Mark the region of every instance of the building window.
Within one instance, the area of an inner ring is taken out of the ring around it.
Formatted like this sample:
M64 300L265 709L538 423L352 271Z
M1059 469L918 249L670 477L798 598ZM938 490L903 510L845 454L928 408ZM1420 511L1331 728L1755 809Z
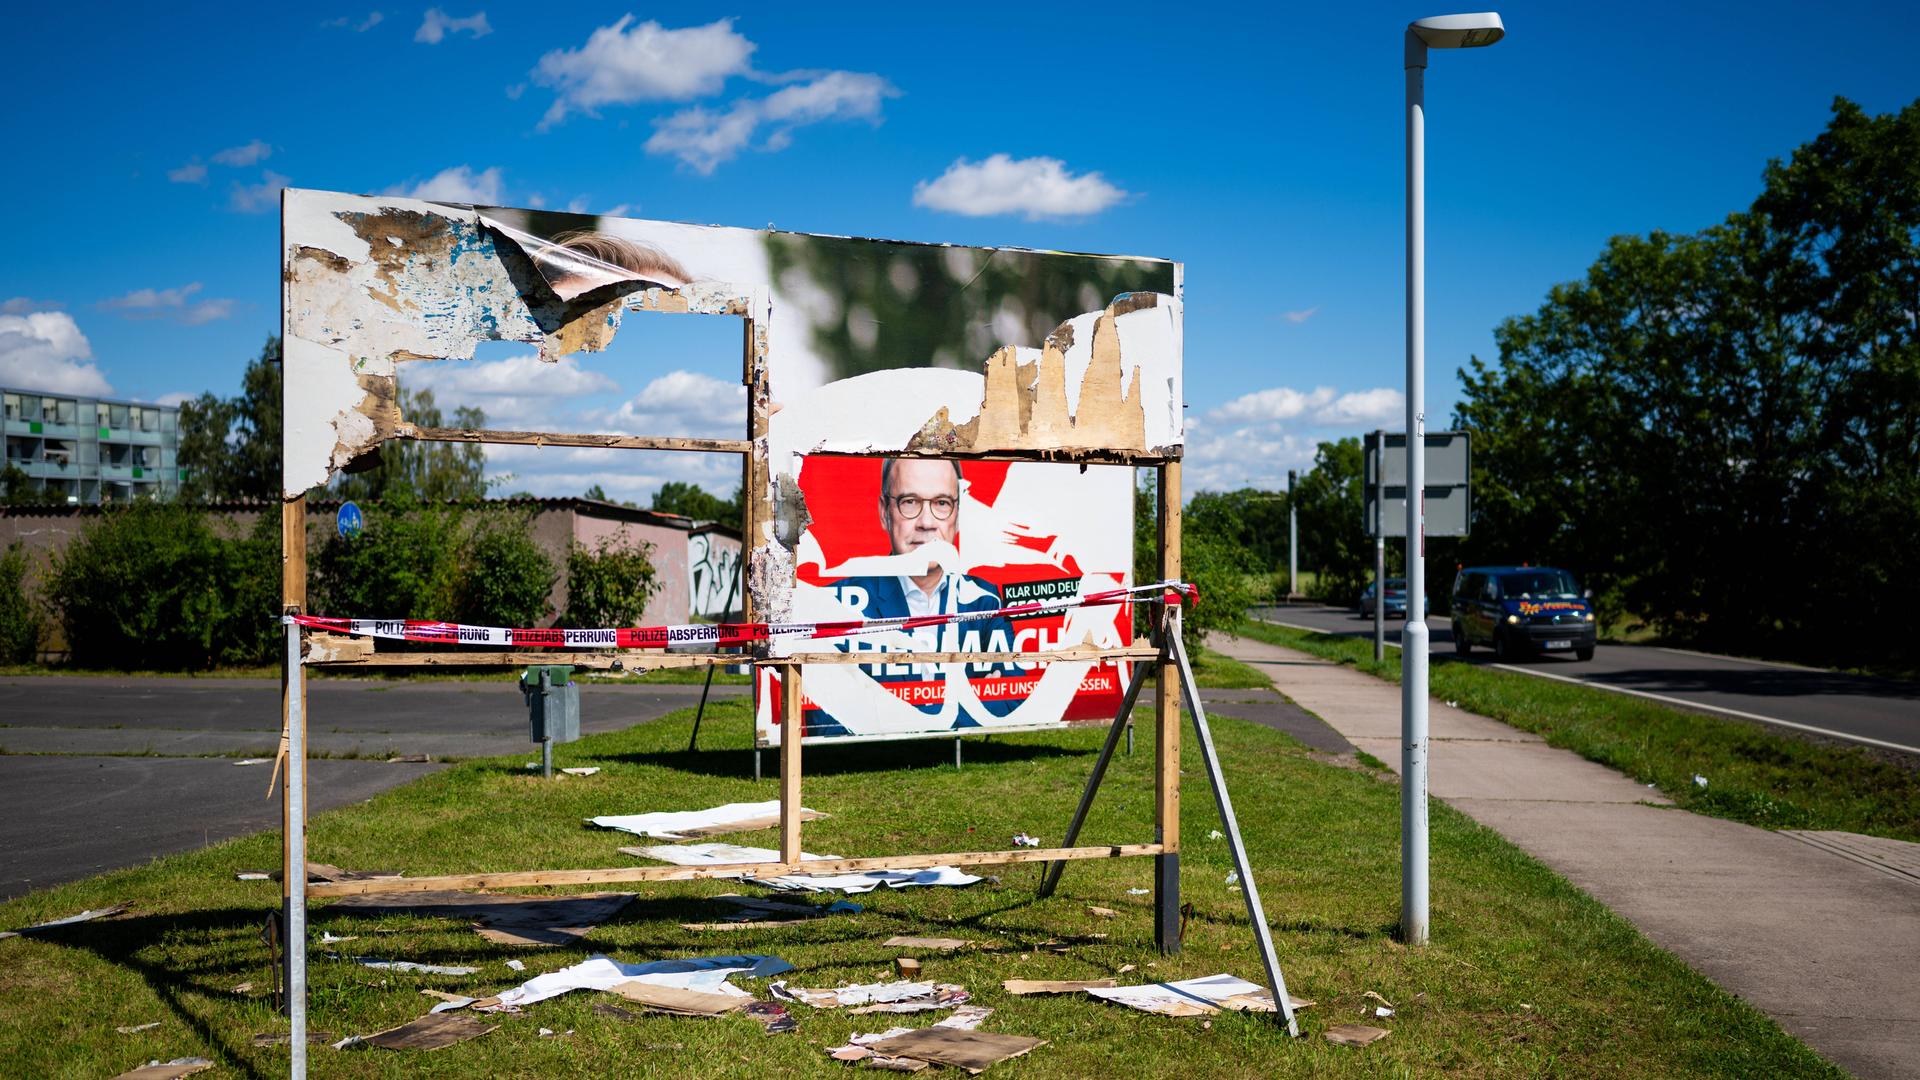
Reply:
M108 418L107 426L123 430L128 428L128 406L119 404L107 405Z
M70 425L75 423L77 402L67 399L56 400L56 411L52 419L57 423Z
M3 395L4 418L8 421L19 421L24 419L22 399L18 394L8 393Z

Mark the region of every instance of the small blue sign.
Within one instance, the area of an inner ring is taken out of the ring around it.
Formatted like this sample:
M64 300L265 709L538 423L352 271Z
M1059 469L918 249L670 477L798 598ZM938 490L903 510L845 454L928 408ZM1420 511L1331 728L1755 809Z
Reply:
M353 501L347 501L341 505L337 513L336 525L339 536L346 539L352 539L360 535L364 527L363 515L359 507Z

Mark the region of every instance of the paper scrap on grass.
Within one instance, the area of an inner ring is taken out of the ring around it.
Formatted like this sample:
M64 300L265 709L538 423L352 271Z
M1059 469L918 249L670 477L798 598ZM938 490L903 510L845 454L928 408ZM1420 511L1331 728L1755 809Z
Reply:
M50 929L120 914L128 910L129 905L122 904L102 909L88 909L78 914L29 926L16 931L8 931L0 932L0 939L14 937L44 931Z
M739 1009L752 1000L750 996L739 993L721 993L652 983L636 979L614 984L608 991L642 1006L651 1011L682 1016L713 1017Z
M182 1057L166 1062L151 1060L145 1065L120 1074L111 1080L175 1080L213 1068L214 1062L204 1057Z
M934 867L920 870L883 870L833 875L790 874L772 878L743 878L756 884L780 890L824 891L835 890L855 894L869 892L883 884L895 889L913 886L966 886L984 879L950 867ZM720 865L742 863L779 863L781 855L775 850L717 843L667 845L619 849L625 853L680 865ZM802 861L837 860L841 856L802 853Z
M964 987L954 984L899 980L892 982L856 985L830 989L789 987L783 982L772 983L769 990L776 998L800 1002L822 1009L856 1006L852 1011L856 1013L887 1012L908 1012L953 1008L968 1001L971 995Z
M491 894L457 891L433 891L403 894L369 894L341 898L326 911L375 916L405 914L474 920L478 934L498 944L529 947L571 945L620 913L637 897L635 893L600 893L547 897Z
M1222 1010L1271 1012L1276 1010L1270 989L1225 973L1217 975L1175 982L1104 988L1087 988L1086 994L1144 1011L1171 1016L1213 1016ZM1290 1004L1297 1009L1311 1003L1290 999Z
M915 1029L904 1027L895 1027L879 1033L854 1034L846 1045L829 1049L828 1054L837 1060L849 1062L863 1062L872 1067L905 1072L918 1072L928 1067L928 1063L919 1059L881 1055L870 1049L872 1044L908 1033ZM967 1005L932 1026L967 1031L974 1030L994 1012L991 1008Z
M376 957L352 957L354 962L368 968L413 973L444 975L468 975L476 973L479 969L472 967L425 964L409 961L386 961Z
M934 1025L880 1040L868 1046L875 1054L910 1058L958 1067L977 1074L995 1063L1025 1054L1045 1044L1047 1040L1024 1036L986 1032Z
M744 1013L761 1024L766 1034L775 1034L796 1031L797 1022L785 1007L778 1002L762 1001L754 1001L745 1005Z
M776 827L780 821L780 804L777 799L752 803L732 803L703 810L653 812L633 815L603 816L587 819L590 825L666 840L684 840L707 836ZM827 815L803 807L800 814L803 821L813 820Z
M1110 978L1092 980L1040 980L1012 979L1004 981L1002 985L1005 992L1016 996L1075 993L1097 988L1116 988L1117 980Z
M396 1050L434 1050L469 1040L494 1031L498 1025L489 1025L469 1015L456 1015L448 1013L430 1013L411 1022L364 1037L354 1044Z
M1329 1028L1324 1032L1326 1040L1337 1045L1354 1046L1365 1046L1387 1036L1389 1031L1375 1026L1359 1024L1346 1024Z
M600 767L569 767L558 770L565 775L586 777L594 775L601 771Z
M579 964L535 977L518 987L501 992L497 998L498 1006L512 1008L523 1006L575 990L609 990L614 986L631 980L743 997L752 996L726 981L735 973L756 979L792 970L792 965L776 957L753 955L749 956L725 956L656 961L643 964L623 964L604 956L595 956Z
M936 984L933 995L913 999L876 1003L850 1009L850 1014L901 1013L953 1009L970 1000L971 994L962 986L942 983Z

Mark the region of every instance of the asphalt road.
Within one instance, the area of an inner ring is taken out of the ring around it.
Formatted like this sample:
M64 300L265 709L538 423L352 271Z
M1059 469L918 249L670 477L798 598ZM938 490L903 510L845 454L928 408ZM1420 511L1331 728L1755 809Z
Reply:
M1466 661L1540 677L1581 682L1715 714L1728 715L1817 736L1920 755L1920 683L1842 674L1816 669L1647 646L1600 643L1592 660L1581 662L1569 656L1549 656L1500 665L1485 648L1476 648ZM1372 619L1361 619L1350 609L1296 605L1253 609L1254 617L1371 640ZM1428 618L1430 649L1437 660L1455 661L1452 634L1445 618ZM1387 643L1398 646L1399 626L1387 622Z
M264 798L271 764L236 768L236 760L274 755L279 737L280 691L278 680L9 677L0 683L0 899L279 825L279 801ZM510 679L494 682L393 683L370 680L316 680L309 683L309 736L314 751L310 808L317 811L359 802L439 768L445 759L533 753L524 702ZM622 729L698 703L699 685L586 685L582 689L582 734ZM435 763L387 762L384 757L429 754ZM715 685L715 697L740 695L744 685ZM327 760L325 755L358 755L356 760Z

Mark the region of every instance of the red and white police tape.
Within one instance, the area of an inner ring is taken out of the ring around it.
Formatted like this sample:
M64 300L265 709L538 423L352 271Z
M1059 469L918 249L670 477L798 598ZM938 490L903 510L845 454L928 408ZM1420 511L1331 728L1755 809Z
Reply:
M997 618L1042 615L1077 607L1107 606L1164 600L1171 603L1198 602L1198 589L1189 582L1161 582L1058 599L1021 603L988 610L880 619L797 623L725 623L589 629L488 627L436 621L351 619L306 615L286 617L305 628L358 636L431 643L534 648L600 648L653 649L700 644L721 648L777 639L820 639L899 631Z

